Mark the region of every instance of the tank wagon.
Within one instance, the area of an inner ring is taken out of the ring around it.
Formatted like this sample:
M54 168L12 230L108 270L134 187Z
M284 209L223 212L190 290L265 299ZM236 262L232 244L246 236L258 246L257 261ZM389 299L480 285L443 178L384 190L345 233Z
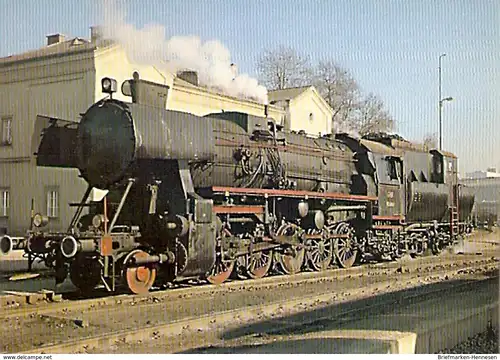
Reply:
M271 119L234 112L215 113L201 117L165 109L168 87L144 81L135 73L133 79L125 81L121 88L123 94L131 97L131 103L112 99L118 85L114 79L102 79L102 89L107 96L90 107L77 122L38 116L34 136L38 166L66 167L77 168L89 187L76 207L74 218L63 233L44 230L48 220L43 214L35 214L22 245L30 259L40 259L53 270L58 283L69 275L72 282L83 291L90 291L100 284L113 292L123 285L134 293L148 292L153 285L195 278L218 284L233 276L239 278L260 278L272 273L293 274L303 270L322 271L332 266L349 267L368 258L394 259L408 253L417 257L429 249L436 254L469 230L469 217L474 197L458 185L456 156L449 153L426 149L390 136L375 134L359 139L342 134L317 138L285 131ZM12 250L12 239L6 234L0 241L0 251L5 254ZM98 189L104 189L104 195L97 199L91 196Z

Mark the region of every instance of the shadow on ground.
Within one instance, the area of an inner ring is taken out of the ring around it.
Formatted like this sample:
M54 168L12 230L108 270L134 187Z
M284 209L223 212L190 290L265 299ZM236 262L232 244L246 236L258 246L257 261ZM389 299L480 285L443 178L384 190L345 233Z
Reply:
M468 281L456 280L419 286L409 290L393 292L364 299L330 306L270 320L266 320L224 332L221 338L221 345L197 348L183 353L375 353L402 352L394 348L394 339L406 337L408 341L413 341L413 350L418 353L427 353L426 349L432 349L436 352L446 347L457 335L456 325L448 324L453 319L466 318L475 312L494 303L498 303L499 295L498 271L491 273L492 278L484 280L475 285L465 286ZM417 333L427 334L427 329L441 328L440 339L428 334L429 338L415 340ZM423 303L421 297L417 299L410 296L426 293L432 290ZM474 297L470 296L470 286L474 286ZM460 289L448 290L459 285L465 285ZM371 308L378 305L375 315ZM498 328L498 316L494 325Z

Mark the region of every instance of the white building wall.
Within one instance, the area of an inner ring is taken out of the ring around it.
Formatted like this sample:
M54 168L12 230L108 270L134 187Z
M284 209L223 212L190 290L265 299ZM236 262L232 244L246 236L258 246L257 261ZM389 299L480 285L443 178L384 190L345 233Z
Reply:
M319 99L317 99L312 90L309 90L290 102L290 130L298 131L303 130L308 134L316 136L331 133L331 115L324 108Z
M27 62L0 69L0 88L3 95L0 99L0 115L12 115L12 146L0 146L0 188L9 190L10 198L9 216L0 218L0 227L7 228L8 232L14 235L22 235L29 226L32 201L36 212L47 213L47 191L57 190L59 214L51 220L50 228L55 229L67 226L73 213L66 205L74 200L75 196L79 198L87 185L78 177L77 169L57 169L36 167L31 145L36 116L42 115L69 120L78 120L80 114L94 101L94 77L92 54L88 53L36 61Z
M135 71L139 73L140 79L162 84L167 85L172 89L173 79L173 75L161 68L149 65L134 64L129 61L124 50L120 46L115 46L110 48L101 50L96 54L95 61L95 99L98 100L108 96L101 91L101 80L105 77L111 77L117 81L118 91L112 96L121 101L131 102L131 98L123 95L121 91L121 87L123 82L132 78ZM167 108L168 106L168 98L167 100Z

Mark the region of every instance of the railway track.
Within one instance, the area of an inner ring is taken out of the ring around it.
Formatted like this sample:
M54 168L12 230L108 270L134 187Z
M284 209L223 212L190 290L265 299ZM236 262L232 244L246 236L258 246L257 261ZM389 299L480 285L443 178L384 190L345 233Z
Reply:
M313 296L301 297L290 300L280 300L264 305L260 304L247 307L241 307L208 315L196 316L158 325L144 326L109 332L56 344L42 346L34 349L27 349L21 353L77 353L108 352L119 349L124 343L133 348L135 343L140 343L162 338L161 345L172 344L171 351L185 351L193 348L193 344L202 345L204 337L208 336L207 341L212 341L222 332L262 322L271 319L275 320L288 316L348 301L353 301L366 299L368 293L372 297L403 290L408 288L408 281L401 281L396 283L392 280L374 282L358 290L357 294L343 298L330 293ZM469 285L477 280L468 280L459 285L452 283L440 284L433 289L412 290L402 295L395 295L378 302L371 299L359 302L355 306L334 314L334 319L341 319L354 316L361 312L382 310L392 306L396 303L409 302L432 296L442 296L443 292ZM421 283L421 285L439 283L442 278L447 276L451 279L466 278L468 273L482 268L483 273L498 269L498 264L492 264L488 266L471 266L452 270L446 269L437 271ZM314 326L324 321L332 321L332 314L316 318L308 324ZM191 339L190 345L182 346L175 346L181 337ZM274 330L296 329L297 325L274 328Z
M183 328L187 325L192 328L208 313L218 313L216 323L220 324L219 316L227 306L234 307L228 314L244 312L253 307L258 308L271 298L262 291L264 285L276 289L276 283L249 287L245 289L233 286L238 283L229 283L218 287L218 292L208 292L205 297L198 295L187 298L178 292L176 296L166 297L161 300L155 296L144 297L142 302L131 303L123 302L113 307L104 307L86 304L81 314L71 306L52 308L38 309L27 312L6 312L0 316L5 324L11 319L14 325L25 322L31 329L31 338L38 340L31 343L32 351L59 352L56 348L46 348L46 344L50 341L56 342L63 353L68 347L83 347L96 341L118 341L123 334L155 333L159 329ZM286 304L304 304L301 309L333 299L340 301L351 298L356 294L362 297L370 293L375 294L393 291L400 287L408 286L418 278L420 283L441 281L446 278L483 268L498 268L498 260L485 261L466 262L450 268L443 264L441 268L429 268L428 271L393 272L389 275L382 272L377 276L364 277L345 276L342 280L337 278L335 283L315 280L314 284L306 279L297 282L289 287L281 286L279 293L283 298L292 299ZM27 342L7 347L3 351L25 353L31 349ZM45 328L45 320L55 320L57 324L49 329ZM138 314L136 321L130 322L131 313ZM76 344L71 338L80 338L83 343ZM210 300L214 303L213 307L204 308ZM128 335L124 338L131 339L138 335ZM185 305L183 312L176 309ZM80 326L74 326L76 320L80 322ZM3 338L8 341L9 333ZM134 333L132 329L142 329ZM195 315L190 320L185 319ZM49 336L46 331L52 331ZM16 338L11 337L14 343Z
M422 273L427 273L437 269L459 267L475 264L487 264L497 262L496 258L479 258L475 255L464 255L458 259L453 256L429 257L412 260L390 262L384 263L368 264L347 269L334 269L321 272L305 272L290 276L273 276L260 279L229 281L220 285L200 284L180 283L174 288L163 290L157 290L143 296L126 294L110 295L103 291L97 291L94 298L81 298L75 293L64 293L65 298L58 302L44 301L46 294L33 294L42 300L30 303L20 301L20 296L10 296L11 301L6 306L0 307L0 318L6 318L30 315L34 313L41 314L54 312L70 308L73 311L89 309L105 309L116 306L123 306L139 304L144 304L183 299L206 295L213 296L219 293L241 291L263 291L278 287L291 287L307 283L334 283L357 277L364 278L390 275L398 271L413 271L417 270ZM23 300L30 296L26 295Z

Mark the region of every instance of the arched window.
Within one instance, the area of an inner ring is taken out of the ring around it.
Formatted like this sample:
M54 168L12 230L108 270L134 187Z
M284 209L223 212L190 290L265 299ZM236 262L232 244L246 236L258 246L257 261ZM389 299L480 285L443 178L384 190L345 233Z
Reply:
M312 112L309 114L309 121L312 123L314 120L314 116Z

